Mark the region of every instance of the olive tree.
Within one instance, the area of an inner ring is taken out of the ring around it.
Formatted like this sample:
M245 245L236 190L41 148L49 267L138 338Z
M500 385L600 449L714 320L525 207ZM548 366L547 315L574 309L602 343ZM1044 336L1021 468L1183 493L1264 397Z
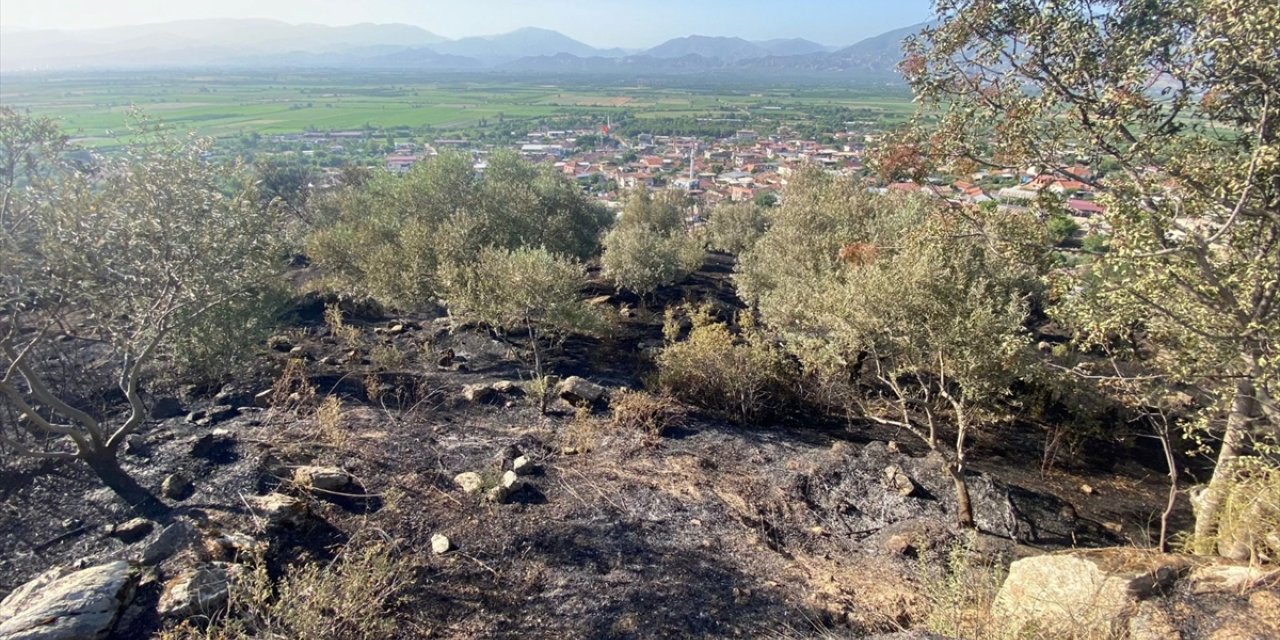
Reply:
M921 199L870 195L838 178L810 174L792 186L773 227L741 258L739 278L744 296L758 307L760 315L823 386L827 401L837 403L856 417L907 430L944 460L943 468L955 484L958 523L966 527L974 524L966 479L967 443L972 430L997 417L1011 386L1026 370L1028 337L1022 327L1027 311L1024 277L1012 261L980 239L964 216ZM798 242L801 237L814 237L814 242Z
M317 217L325 219L307 239L307 254L344 286L368 291L381 300L408 309L440 298L444 289L443 274L450 266L470 262L483 247L544 247L552 253L584 260L598 252L601 234L611 220L606 210L586 197L574 183L546 167L535 166L510 153L494 153L483 173L477 172L469 156L449 153L417 164L406 176L383 174L370 181L344 188L315 204L327 210Z
M126 438L144 424L147 414L142 386L152 364L168 356L174 341L210 314L260 290L278 270L279 254L273 244L274 216L263 211L252 188L226 194L224 187L249 181L210 165L205 159L209 142L194 138L177 139L149 128L116 156L94 158L88 167L66 163L66 143L50 121L33 119L8 109L0 112L0 167L4 167L0 265L4 274L0 294L0 417L11 422L0 427L0 441L12 454L83 462L126 502L143 511L163 511L163 504L121 468L117 454ZM127 405L121 413L70 392L67 376L110 381Z
M613 280L618 287L645 296L659 288L679 281L695 271L702 264L704 252L700 242L689 234L685 222L685 209L682 194L674 191L663 192L655 196L641 190L630 196L616 225L604 238L602 261L605 275Z
M554 254L542 248L520 248L513 250L490 247L482 250L473 263L453 268L449 281L447 299L450 313L465 319L482 323L501 331L519 331L527 334L533 357L534 375L539 383L545 380L541 344L544 339L573 333L596 334L605 326L604 316L582 299L580 293L585 281L585 270L575 259ZM546 393L541 399L545 411Z
M708 244L714 249L737 255L750 248L768 228L769 221L767 213L767 207L753 203L738 203L722 204L713 209L707 224Z
M1276 437L1280 422L1275 396L1280 360L1276 353L1280 324L1280 88L1280 5L1264 0L1067 0L944 0L937 3L938 22L911 43L903 68L917 95L937 122L931 129L932 150L948 161L1003 168L1036 166L1046 173L1087 182L1101 195L1109 250L1082 269L1061 275L1059 315L1071 322L1086 342L1101 343L1116 335L1143 334L1143 345L1132 354L1170 383L1189 383L1219 398L1202 417L1218 442L1215 471L1197 501L1196 537L1198 552L1211 552L1218 515L1239 460ZM1099 175L1082 176L1070 168L1078 161L1089 161Z

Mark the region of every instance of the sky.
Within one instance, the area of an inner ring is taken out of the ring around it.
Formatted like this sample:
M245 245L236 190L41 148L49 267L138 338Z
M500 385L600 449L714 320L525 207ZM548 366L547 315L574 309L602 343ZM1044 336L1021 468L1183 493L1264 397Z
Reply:
M449 38L501 33L528 26L553 29L596 47L648 48L671 38L694 34L736 36L754 40L801 37L830 45L847 45L870 36L928 20L931 0L262 0L3 0L0 4L0 25L7 29L80 29L204 18L267 18L285 21L341 25L365 22L412 24Z

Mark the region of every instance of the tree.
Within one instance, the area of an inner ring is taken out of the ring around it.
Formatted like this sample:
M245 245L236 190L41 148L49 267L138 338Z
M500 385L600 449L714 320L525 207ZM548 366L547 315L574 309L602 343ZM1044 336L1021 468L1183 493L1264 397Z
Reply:
M1139 330L1145 341L1130 355L1174 383L1190 383L1220 399L1202 416L1220 442L1213 475L1199 497L1195 530L1198 552L1212 552L1217 519L1241 458L1275 440L1280 422L1275 396L1280 363L1276 350L1280 327L1280 68L1280 5L1264 0L1070 0L949 0L938 3L939 21L911 43L903 67L919 99L937 115L933 150L953 161L970 161L989 167L1039 166L1044 173L1085 181L1100 193L1111 229L1107 252L1078 273L1061 274L1059 314L1073 323L1083 340L1096 344ZM1078 149L1102 160L1106 175L1083 176L1071 166Z
M320 218L327 220L306 239L308 255L346 286L366 290L385 302L408 309L425 304L444 293L443 272L452 266L470 263L483 247L544 247L552 253L584 260L599 251L601 234L611 219L606 210L583 195L577 185L546 167L535 166L509 153L494 153L484 174L477 174L468 155L447 154L419 163L405 176L382 174L364 185L345 188L325 200Z
M707 224L709 243L712 248L737 255L750 248L768 228L768 217L763 206L753 203L720 204L713 210Z
M1025 370L1028 337L1021 326L1027 314L1025 278L1014 262L981 239L965 216L922 199L871 195L850 181L809 173L793 184L773 226L739 261L740 293L757 308L763 321L781 336L783 342L822 386L825 398L853 415L907 430L940 456L955 486L958 522L965 527L974 524L965 475L968 437L973 430L1001 412L1000 402ZM795 241L807 235L813 242Z
M164 505L120 467L117 453L126 438L142 425L147 415L142 387L151 363L168 356L176 338L211 313L259 291L279 269L279 253L273 245L276 217L259 206L258 194L250 188L228 195L222 186L250 181L206 163L207 141L193 138L175 139L154 128L145 129L118 157L96 158L93 167L75 167L63 161L67 145L52 123L5 109L0 112L0 164L3 168L0 261L4 275L0 292L0 403L13 422L0 427L0 443L16 454L48 459L82 461L128 504L144 512L164 512ZM129 405L122 417L74 392L74 378L85 378L92 389L109 379Z
M704 251L699 241L688 233L684 219L684 195L674 191L664 191L654 197L642 189L630 197L617 224L604 238L602 261L605 275L614 280L618 287L645 296L662 286L675 283L692 273L703 263Z
M485 248L472 264L456 268L448 289L448 305L451 313L470 320L480 322L502 331L518 330L527 333L533 356L534 374L538 382L545 379L540 343L543 339L573 333L593 334L600 331L606 323L598 311L581 299L580 292L585 282L585 273L581 265L571 258L555 255L544 248L525 248L516 249ZM541 400L544 412L546 396L543 392Z

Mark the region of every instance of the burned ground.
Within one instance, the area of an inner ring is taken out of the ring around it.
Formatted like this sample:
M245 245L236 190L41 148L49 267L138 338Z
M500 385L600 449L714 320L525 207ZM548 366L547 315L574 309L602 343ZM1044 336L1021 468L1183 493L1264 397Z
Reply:
M805 636L820 628L847 628L859 633L897 630L915 622L921 596L914 583L921 563L935 560L965 535L954 528L951 484L934 460L902 433L797 415L783 422L739 426L698 412L657 442L612 426L605 412L588 415L560 402L545 417L529 399L513 395L488 403L466 402L459 393L465 385L529 377L520 342L429 315L398 317L352 314L366 341L358 349L342 343L305 307L287 338L301 351L268 351L261 367L218 394L191 388L181 400L186 413L149 424L122 460L150 488L177 471L194 478L194 494L176 504L175 518L191 521L202 533L243 532L261 538L263 527L246 506L246 498L278 489L307 499L315 515L306 525L272 536L268 559L277 574L288 564L324 559L348 539L372 534L392 541L416 577L394 614L403 637L633 638ZM1165 477L1134 462L1106 470L1068 463L1041 474L1038 433L1022 425L980 439L970 477L980 535L968 543L988 556L1010 558L1046 549L1148 541L1147 532L1164 499ZM6 459L0 471L0 594L55 564L137 555L139 548L107 535L110 527L134 517L81 466ZM579 375L609 387L640 387L649 368L642 347L661 338L660 317L634 300L616 296L602 303L623 311L617 332L603 339L569 339L555 351L550 367L559 376ZM312 407L254 407L253 395L272 386L288 358L306 357L308 381L320 395L340 398L342 411L337 433L325 432ZM452 478L468 470L495 479L520 454L532 460L534 470L504 504L460 492ZM190 551L167 561L150 574L117 637L144 637L160 624L146 602L159 596L159 584L190 559ZM682 287L658 292L658 303L712 297L727 307L734 303L725 265L714 263ZM341 495L307 493L289 482L291 468L312 463L341 467L359 482ZM885 478L893 466L915 483L909 496ZM369 354L380 345L403 355L398 363L374 363ZM431 553L431 535L446 534L456 548L442 556Z

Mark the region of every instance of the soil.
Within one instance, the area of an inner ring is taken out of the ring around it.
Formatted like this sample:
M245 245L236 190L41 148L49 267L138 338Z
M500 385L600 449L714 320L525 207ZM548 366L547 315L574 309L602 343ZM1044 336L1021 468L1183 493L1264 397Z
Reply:
M331 334L314 303L302 306L288 339L307 354L309 380L320 396L337 395L343 408L340 428L325 430L311 408L241 406L206 424L192 424L185 414L146 425L143 447L121 455L125 467L153 490L171 473L182 471L195 480L195 494L175 504L177 517L192 519L202 531L259 531L244 498L277 489L306 498L317 516L312 523L273 540L272 568L329 557L344 541L373 531L394 541L415 571L414 585L394 614L403 638L573 638L804 637L833 627L859 633L900 630L918 620L921 562L936 562L964 533L956 530L949 480L908 434L802 416L742 427L698 412L659 440L612 428L605 411L587 417L561 401L545 416L525 397L494 404L469 404L459 394L465 384L529 378L523 343L427 315L351 317L365 337L356 359L338 365L351 349ZM970 477L981 535L969 545L992 557L1009 558L1053 548L1147 543L1166 497L1167 477L1137 453L1115 446L1102 469L1067 458L1050 474L1041 472L1042 432L1013 424L977 440ZM133 549L105 532L134 516L81 465L4 458L0 473L0 595L54 565L128 555ZM737 304L728 281L730 266L721 258L685 283L646 302L613 295L607 305L632 312L606 340L571 339L552 351L549 369L559 376L579 375L605 386L638 388L650 367L639 346L661 336L661 305L682 299L714 299L729 309ZM532 458L536 470L504 505L460 492L452 477L467 470L496 478L517 454ZM360 481L347 495L312 496L288 483L289 467L306 464L341 466ZM264 349L261 366L223 391L238 404L272 385L292 354ZM161 623L143 607L116 632L119 638L147 637ZM882 478L892 464L917 483L916 494L904 498ZM181 401L190 412L214 406L213 394L193 389ZM429 538L447 534L456 550L435 556ZM152 579L161 582L173 568L165 564ZM155 581L138 598L156 598Z

